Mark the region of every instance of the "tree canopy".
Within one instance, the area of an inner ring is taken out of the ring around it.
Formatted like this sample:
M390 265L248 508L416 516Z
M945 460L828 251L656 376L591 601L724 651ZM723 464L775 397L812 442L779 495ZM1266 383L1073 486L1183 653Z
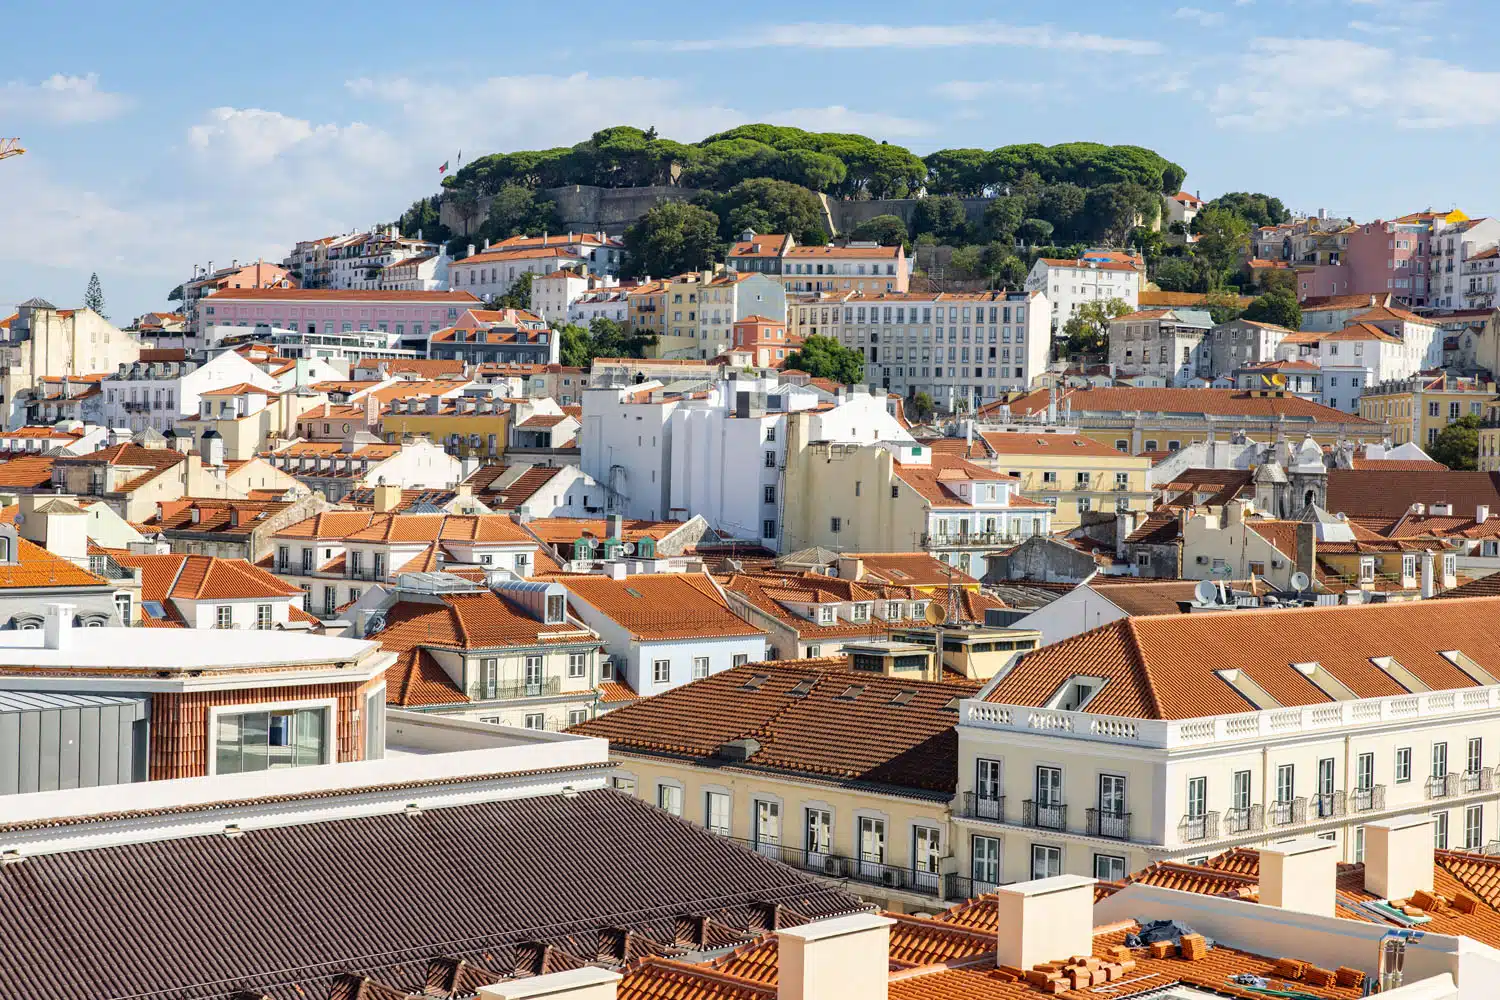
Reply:
M102 285L98 275L95 271L89 278L84 297L83 304L104 319L108 319Z
M1290 219L1290 213L1283 204L1280 199L1263 193L1230 192L1206 203L1204 207L1226 210L1242 218L1252 227L1256 227L1280 224Z
M720 220L716 214L704 208L683 202L665 201L654 206L624 233L625 269L630 276L669 275L710 267L721 250L719 234Z
M1100 354L1105 350L1110 321L1133 311L1123 299L1113 298L1108 300L1087 302L1081 305L1063 327L1063 332L1066 337L1065 351L1070 355L1081 354Z
M875 216L854 228L849 235L851 240L873 242L886 246L902 245L907 242L909 235L906 225L899 216L887 214Z
M788 356L783 368L803 371L814 377L830 379L847 385L862 382L864 374L864 359L861 352L843 345L833 338L815 335L806 338L801 348Z
M587 328L572 324L564 325L560 331L560 360L563 365L588 369L596 357L620 357L645 358L645 349L657 342L654 335L635 331L629 326L604 317L595 317Z
M723 195L704 199L703 206L711 210L720 221L720 237L727 242L734 240L747 229L762 233L790 233L798 243L806 245L821 245L828 242L829 234L825 228L822 204L813 192L796 184L771 178L755 178L739 182Z
M1249 244L1250 224L1240 216L1224 208L1204 208L1193 220L1192 229L1199 237L1193 248L1194 255L1206 262L1209 287L1220 287L1232 268L1238 265Z
M1432 445L1427 449L1430 457L1454 470L1471 470L1477 469L1479 416L1475 414L1467 414L1441 430Z
M1253 321L1271 323L1295 331L1301 329L1302 319L1302 309L1293 292L1284 288L1268 292L1254 299L1244 311L1242 318Z

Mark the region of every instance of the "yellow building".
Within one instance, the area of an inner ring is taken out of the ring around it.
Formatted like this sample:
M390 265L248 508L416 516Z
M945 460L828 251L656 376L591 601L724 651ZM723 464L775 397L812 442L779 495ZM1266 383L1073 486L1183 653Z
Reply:
M1155 496L1149 480L1151 461L1148 457L1129 455L1069 428L1026 431L1017 427L974 434L972 445L957 437L929 442L933 447L967 455L970 462L1019 478L1021 491L1027 498L1049 504L1053 508L1051 531L1062 533L1078 526L1084 513L1129 510L1150 511Z
M573 728L573 732L607 738L618 765L614 786L791 866L848 880L847 887L893 911L927 910L969 895L968 881L956 876L950 805L957 779L956 742L949 735L958 718L957 702L978 690L975 682L941 683L855 670L843 658L750 663L640 701Z
M666 335L666 300L667 282L653 279L626 290L627 314L627 323L633 332L648 334L660 338Z
M380 433L385 442L397 443L406 435L417 437L426 436L450 454L462 458L499 459L505 451L511 409L505 402L488 398L463 397L443 399L431 397L423 400L395 400L381 418Z
M1391 434L1387 424L1310 401L1281 390L1103 387L1060 390L1054 401L1045 389L998 399L979 410L980 421L1048 420L1049 407L1055 402L1056 410L1051 422L1076 427L1082 435L1129 454L1168 452L1213 438L1224 442L1240 431L1255 440L1310 437L1324 446L1344 440L1360 443L1378 443Z
M1445 427L1467 415L1482 416L1497 390L1494 381L1458 378L1440 374L1384 383L1366 389L1359 399L1361 417L1390 424L1392 431L1392 444L1414 442L1424 448L1431 446Z
M699 335L703 293L706 286L712 281L713 272L689 272L663 280L661 321L657 324L658 336L657 344L649 349L652 357L659 358L699 357L702 345Z

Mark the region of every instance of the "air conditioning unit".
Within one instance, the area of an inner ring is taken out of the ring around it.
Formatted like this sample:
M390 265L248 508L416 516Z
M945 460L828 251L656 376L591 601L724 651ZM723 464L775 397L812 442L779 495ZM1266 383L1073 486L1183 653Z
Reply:
M881 870L881 880L882 884L888 887L899 887L902 883L902 871L895 869L886 868Z
M1283 567L1285 563L1281 560L1272 560L1271 564L1273 569L1279 569Z

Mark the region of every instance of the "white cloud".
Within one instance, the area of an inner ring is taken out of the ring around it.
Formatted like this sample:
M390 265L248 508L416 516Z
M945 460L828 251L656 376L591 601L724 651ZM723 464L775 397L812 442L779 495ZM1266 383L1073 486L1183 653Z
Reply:
M964 102L975 101L994 94L1003 94L1026 97L1038 97L1046 93L1047 89L1043 83L1036 81L1016 81L998 80L982 81L954 80L937 84L930 88L933 94L951 101Z
M1222 24L1225 19L1224 13L1204 10L1192 7L1178 7L1172 16L1176 19L1192 21L1203 27L1210 27Z
M328 124L316 125L306 120L290 117L277 112L253 108L243 109L222 107L209 110L203 122L189 128L188 143L195 151L228 164L252 167L263 166L287 154L343 152L351 154L362 147L371 152L382 152L378 148L385 140L378 132L359 123L343 126Z
M1348 25L1351 30L1369 34L1393 34L1404 30L1401 26L1394 24L1384 24L1361 20L1352 20Z
M763 48L863 49L874 48L919 49L986 45L1153 56L1163 50L1158 42L1058 30L1050 26L1018 26L989 21L971 24L945 25L869 25L809 22L762 27L719 38L642 41L636 47L682 52Z
M103 121L121 115L131 107L132 101L126 96L99 89L99 75L91 73L83 76L56 74L35 85L13 81L0 86L0 114L55 123L74 124Z

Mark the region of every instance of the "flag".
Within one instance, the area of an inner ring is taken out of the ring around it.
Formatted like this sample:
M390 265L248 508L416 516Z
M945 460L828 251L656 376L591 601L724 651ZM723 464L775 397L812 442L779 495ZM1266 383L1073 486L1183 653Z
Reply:
M450 166L447 160L440 166L439 171L440 175L445 174Z

